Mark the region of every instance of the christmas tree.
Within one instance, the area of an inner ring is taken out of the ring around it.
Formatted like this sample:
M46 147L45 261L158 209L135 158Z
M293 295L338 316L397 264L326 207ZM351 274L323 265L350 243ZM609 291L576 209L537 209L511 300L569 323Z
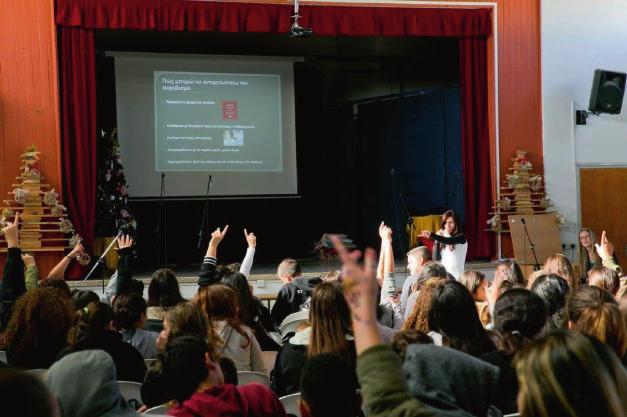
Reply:
M120 154L116 128L109 133L102 131L98 147L98 170L96 212L96 236L102 237L115 236L120 229L131 230L136 229L136 222L131 213L128 201L129 195Z

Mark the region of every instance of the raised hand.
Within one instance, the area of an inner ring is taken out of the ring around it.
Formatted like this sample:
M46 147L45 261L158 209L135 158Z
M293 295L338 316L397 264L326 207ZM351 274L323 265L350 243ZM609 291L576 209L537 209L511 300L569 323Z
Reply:
M26 267L36 266L36 262L34 257L30 254L24 254L24 252L21 256L24 263Z
M18 235L19 225L19 212L15 212L14 222L7 222L7 224L2 230L3 233L7 242L8 247L10 248L19 246L19 239Z
M212 246L217 247L227 233L229 227L227 224L222 231L219 227L214 230L211 234L211 239L209 245Z
M431 232L429 231L423 230L420 234L419 236L423 238L430 238Z
M392 230L390 227L386 226L384 222L381 222L380 226L379 227L379 235L382 241L391 241L392 239Z
M73 259L77 258L80 254L84 252L84 246L79 241L72 250L67 256L72 259ZM121 250L120 241L121 237L119 238L118 239L118 245ZM132 238L131 240L131 246L132 244Z
M256 246L257 239L253 232L249 233L247 231L245 227L244 229L244 235L249 247L251 248L255 248Z
M364 257L364 265L360 266L357 261L360 259L361 255L360 251L354 251L350 254L337 236L332 236L331 239L342 263L342 278L344 295L351 310L352 316L354 321L362 323L376 323L377 291L378 286L375 278L376 256L375 251L369 248L366 251Z
M602 260L608 259L612 257L614 253L614 248L612 243L608 240L607 235L604 229L601 236L600 243L595 243L595 247L598 254Z
M118 237L117 241L118 247L119 250L132 247L134 241L132 237L129 235L123 235L119 237ZM71 252L75 252L73 251L76 250L76 246L75 249Z

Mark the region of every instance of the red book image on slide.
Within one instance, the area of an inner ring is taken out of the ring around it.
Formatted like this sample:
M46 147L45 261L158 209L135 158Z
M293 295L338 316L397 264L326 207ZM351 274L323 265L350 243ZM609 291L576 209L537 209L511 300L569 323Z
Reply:
M222 102L222 114L223 120L234 120L238 119L238 100L226 100Z

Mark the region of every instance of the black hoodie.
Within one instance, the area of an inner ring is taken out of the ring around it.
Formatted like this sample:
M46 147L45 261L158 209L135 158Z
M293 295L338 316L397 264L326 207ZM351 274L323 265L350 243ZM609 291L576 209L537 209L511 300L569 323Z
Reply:
M309 309L309 304L313 288L319 283L323 281L317 277L313 278L297 277L290 282L284 285L279 292L275 303L272 309L271 314L272 318L278 327L288 315L299 311L303 309Z

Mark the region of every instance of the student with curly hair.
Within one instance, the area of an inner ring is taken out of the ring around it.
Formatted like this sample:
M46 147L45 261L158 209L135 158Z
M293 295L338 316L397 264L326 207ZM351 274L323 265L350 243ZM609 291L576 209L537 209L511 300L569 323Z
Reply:
M16 303L10 320L4 335L7 343L7 358L10 365L17 368L30 369L49 368L64 347L67 338L68 332L72 325L74 310L69 300L57 290L52 288L37 288L25 293Z

